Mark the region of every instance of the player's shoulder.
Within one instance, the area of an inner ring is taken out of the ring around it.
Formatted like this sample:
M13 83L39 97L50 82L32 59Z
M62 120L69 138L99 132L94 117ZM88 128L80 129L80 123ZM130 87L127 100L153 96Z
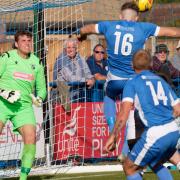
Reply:
M0 54L1 59L2 58L7 58L5 59L12 57L13 55L13 50L9 50L11 51L7 51Z

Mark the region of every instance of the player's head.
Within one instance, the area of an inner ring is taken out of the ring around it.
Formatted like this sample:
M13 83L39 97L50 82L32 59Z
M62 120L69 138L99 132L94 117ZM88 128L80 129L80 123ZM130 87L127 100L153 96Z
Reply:
M138 51L134 54L133 59L133 67L134 69L137 73L142 71L145 70L149 70L151 67L152 58L150 53L146 50L142 50L144 49Z
M30 32L26 31L20 31L16 32L16 33L14 37L15 41L15 45L14 43L16 49L18 49L18 52L21 56L26 58L32 50L32 34Z
M77 53L78 43L77 39L71 38L70 38L64 41L64 50L67 56L71 59L73 59L76 55Z
M127 2L123 4L121 8L120 19L130 21L137 21L138 19L139 8L138 7L136 3L132 2Z
M155 56L162 62L165 62L167 60L169 52L168 48L166 44L160 44L156 46Z
M104 45L98 44L96 45L95 46L93 50L93 55L96 62L97 60L97 62L102 60L103 59L104 59L105 50L103 46Z

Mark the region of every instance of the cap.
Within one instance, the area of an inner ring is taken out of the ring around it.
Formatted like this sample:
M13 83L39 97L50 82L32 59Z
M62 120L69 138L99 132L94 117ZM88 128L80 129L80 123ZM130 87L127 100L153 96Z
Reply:
M180 47L180 39L176 48L177 49L179 49Z
M156 50L155 53L158 53L164 51L165 52L169 52L167 45L163 44L160 44L156 46Z

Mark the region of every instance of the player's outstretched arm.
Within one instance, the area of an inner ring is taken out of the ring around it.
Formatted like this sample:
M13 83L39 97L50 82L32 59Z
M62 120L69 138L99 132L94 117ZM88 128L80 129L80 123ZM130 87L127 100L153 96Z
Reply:
M176 37L180 37L180 28L172 27L160 27L160 29L158 35L159 36Z
M118 113L115 125L113 130L106 143L104 147L104 150L107 152L113 151L114 150L116 146L116 142L118 138L119 134L119 133L123 127L124 127L129 116L129 114L133 106L133 103L129 102L123 102L121 106L120 112Z
M79 41L81 41L86 40L87 36L87 35L92 34L96 34L97 33L96 30L96 24L88 24L90 25L86 25L80 29L80 31L78 37L77 37Z

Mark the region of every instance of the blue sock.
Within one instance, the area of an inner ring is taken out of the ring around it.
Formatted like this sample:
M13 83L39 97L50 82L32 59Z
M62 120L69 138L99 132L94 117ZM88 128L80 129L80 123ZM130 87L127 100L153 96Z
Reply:
M126 136L127 136L127 128L126 126L124 138L124 143L122 149L122 154L126 156L128 155L129 149L129 148Z
M109 129L111 133L112 131L115 123L116 115L116 110L115 101L107 96L105 96L104 99L104 113Z
M159 180L173 180L173 178L170 172L166 167L162 166L159 167L159 168L154 171L158 177Z
M132 175L127 176L127 180L142 180L142 176L138 173L140 172L138 172Z
M122 154L126 156L128 155L129 151L129 147L125 136L124 143L122 149Z
M109 131L112 132L115 124L115 117L110 117L106 118L107 123L109 128Z

